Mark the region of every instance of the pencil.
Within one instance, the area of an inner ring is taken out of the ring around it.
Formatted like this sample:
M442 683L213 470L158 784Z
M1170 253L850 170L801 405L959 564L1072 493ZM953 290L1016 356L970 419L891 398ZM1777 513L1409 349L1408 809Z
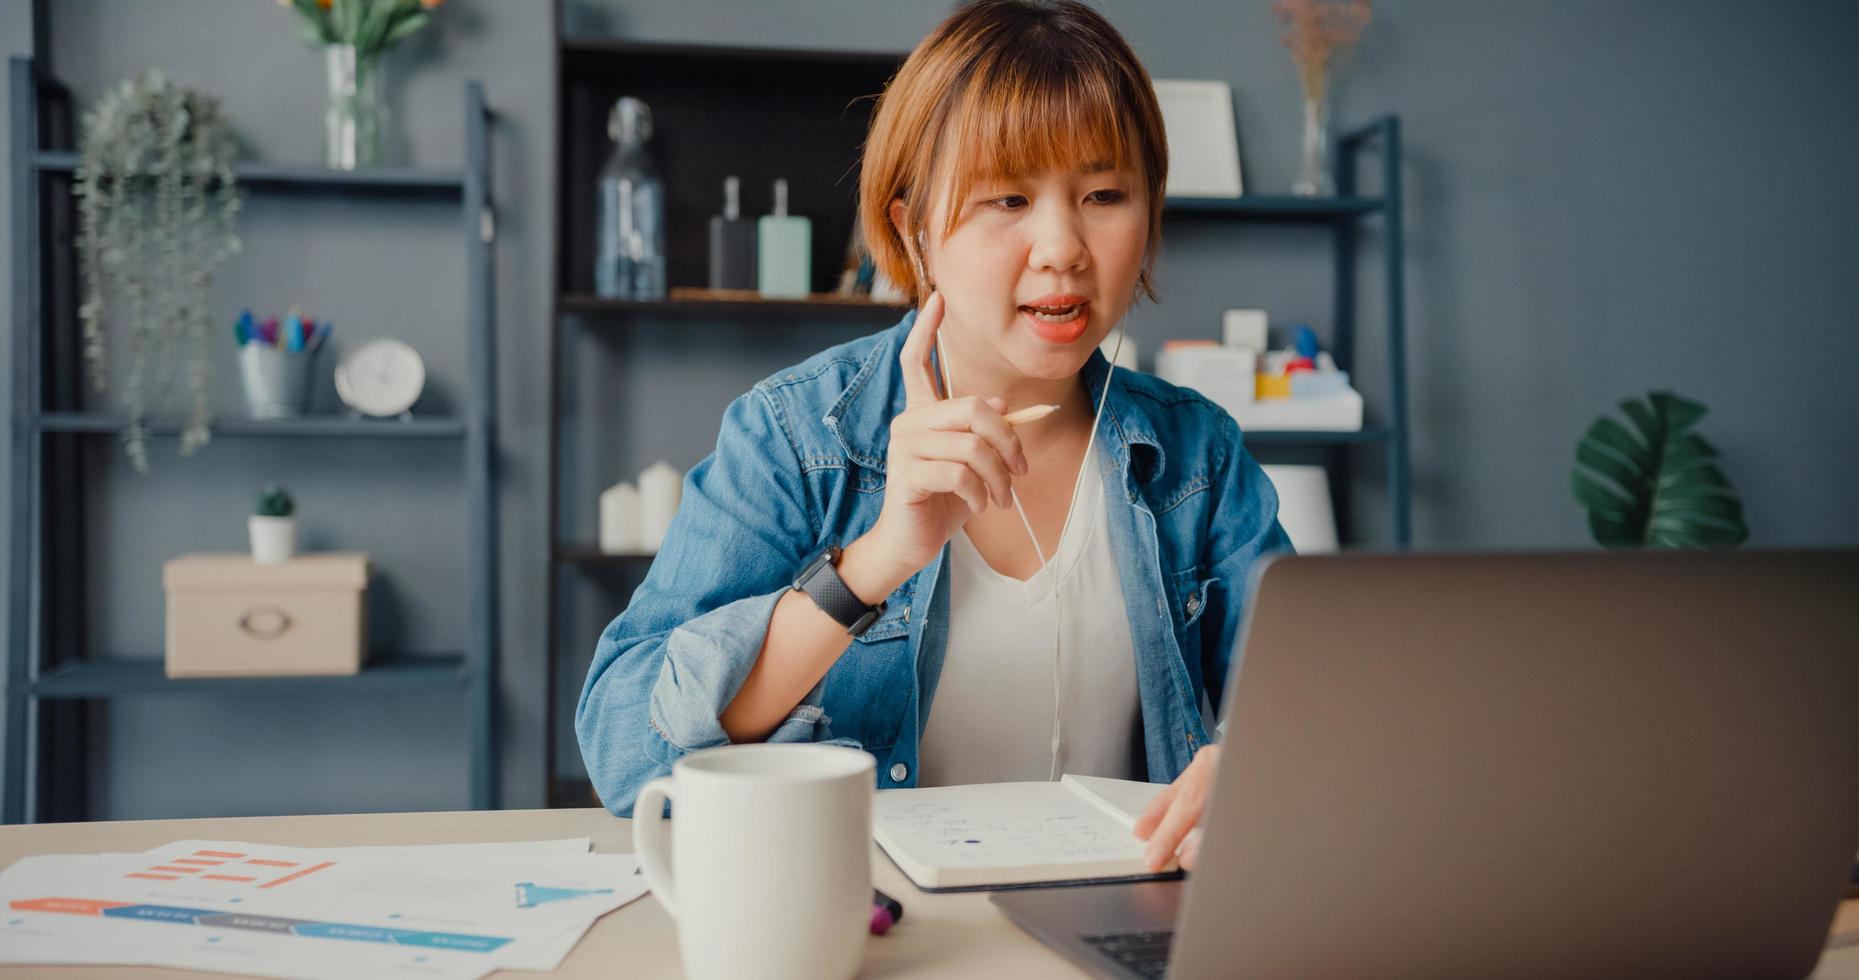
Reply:
M1030 406L1007 414L1002 418L1010 426L1017 426L1042 419L1057 410L1060 406L1053 404L1041 404Z

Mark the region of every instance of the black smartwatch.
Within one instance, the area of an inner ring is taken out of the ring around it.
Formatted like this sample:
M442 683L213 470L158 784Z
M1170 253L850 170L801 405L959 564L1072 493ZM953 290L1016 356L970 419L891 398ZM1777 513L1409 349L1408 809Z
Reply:
M848 635L859 637L884 614L886 603L881 601L875 606L868 606L848 588L838 574L835 566L842 552L840 548L831 547L811 561L792 583L791 589L807 594L819 608L847 628Z

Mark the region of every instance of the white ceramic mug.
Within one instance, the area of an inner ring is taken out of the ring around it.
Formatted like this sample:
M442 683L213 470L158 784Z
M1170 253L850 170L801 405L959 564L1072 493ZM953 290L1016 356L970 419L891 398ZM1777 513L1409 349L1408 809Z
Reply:
M846 747L803 744L749 744L691 753L674 764L671 776L650 781L639 792L634 810L634 848L652 892L677 921L685 973L695 978L845 979L858 973L868 932L872 901L871 822L875 761L869 753ZM675 824L668 864L663 803L672 802Z

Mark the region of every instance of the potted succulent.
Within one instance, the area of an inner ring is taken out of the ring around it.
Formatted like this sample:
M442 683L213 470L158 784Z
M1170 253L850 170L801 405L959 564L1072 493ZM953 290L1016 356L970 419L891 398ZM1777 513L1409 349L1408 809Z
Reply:
M256 513L247 519L254 561L261 564L282 562L292 558L295 549L294 501L284 489L272 484L258 498Z

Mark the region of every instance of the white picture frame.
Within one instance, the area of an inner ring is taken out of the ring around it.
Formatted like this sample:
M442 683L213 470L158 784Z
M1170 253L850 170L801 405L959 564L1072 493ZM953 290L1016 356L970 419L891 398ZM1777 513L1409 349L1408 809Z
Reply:
M1169 152L1169 170L1165 195L1170 198L1196 197L1235 198L1243 194L1231 89L1226 81L1157 79L1153 82L1163 116Z

